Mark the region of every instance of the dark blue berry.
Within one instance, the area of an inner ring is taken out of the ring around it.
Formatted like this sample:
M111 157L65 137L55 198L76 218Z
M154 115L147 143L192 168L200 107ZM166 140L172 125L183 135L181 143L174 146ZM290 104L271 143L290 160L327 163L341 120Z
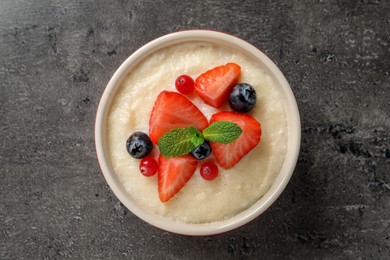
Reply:
M153 145L148 135L142 132L135 132L127 139L126 146L127 150L132 157L138 159L144 158L145 157L150 154L151 150L152 152Z
M191 151L191 155L198 160L201 160L207 158L211 153L211 147L208 141L205 141L204 143L197 147L193 150Z
M231 108L235 111L243 113L249 112L255 106L256 102L256 93L253 87L250 85L246 83L240 83L235 86L232 90L229 97L229 103Z

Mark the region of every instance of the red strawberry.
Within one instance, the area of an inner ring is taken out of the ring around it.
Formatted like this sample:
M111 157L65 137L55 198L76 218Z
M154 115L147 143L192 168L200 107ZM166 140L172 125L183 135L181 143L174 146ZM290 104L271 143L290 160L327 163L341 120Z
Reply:
M159 197L162 202L165 202L172 198L188 181L192 176L197 168L198 161L189 154L179 157L167 158L161 155L159 157L158 180L158 187Z
M152 142L156 144L158 143L158 139L164 134L176 128L180 128L187 127L191 125L200 130L202 130L208 126L208 122L206 118L198 108L190 101L185 97L177 92L163 91L158 96L153 108L149 123L149 135Z
M227 169L232 168L236 164L259 143L261 135L261 125L256 119L249 115L235 112L230 112L227 111L214 114L211 118L210 125L212 122L225 121L233 122L238 124L243 131L241 135L233 143L226 144L211 142L211 147L217 161L222 168Z
M214 68L205 72L198 77L195 82L195 90L198 95L209 105L217 108L221 107L228 99L229 94L232 88L237 84L241 71L241 67L234 63L227 63L226 65L222 65Z

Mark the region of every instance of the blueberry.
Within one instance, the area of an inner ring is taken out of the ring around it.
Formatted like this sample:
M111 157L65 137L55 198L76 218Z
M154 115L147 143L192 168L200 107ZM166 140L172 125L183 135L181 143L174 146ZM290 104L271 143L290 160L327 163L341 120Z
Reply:
M153 145L148 135L142 132L135 132L127 139L126 146L127 150L132 157L138 159L144 158L145 157L150 154L151 150L152 152Z
M211 147L209 143L210 142L205 141L205 142L197 147L193 150L191 151L191 155L198 160L201 160L207 158L211 153Z
M229 100L230 107L235 111L243 113L248 112L255 106L256 102L256 92L252 86L246 83L240 83L235 86L230 93Z

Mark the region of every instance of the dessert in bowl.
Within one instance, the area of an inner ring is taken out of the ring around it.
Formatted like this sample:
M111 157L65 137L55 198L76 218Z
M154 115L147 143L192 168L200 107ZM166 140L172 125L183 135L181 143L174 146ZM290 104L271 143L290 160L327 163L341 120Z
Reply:
M95 138L98 157L103 174L112 190L123 204L136 215L147 222L162 229L177 233L189 235L207 235L225 232L245 224L265 211L276 199L287 185L296 164L300 145L300 122L298 109L291 88L278 68L266 55L248 43L236 37L215 31L195 30L174 33L159 38L145 45L130 56L119 68L109 82L100 101L95 126ZM205 131L214 121L235 122L241 130L240 136L229 144L219 144L211 140L211 153L205 160L197 160L189 155L163 156L159 140L175 128L194 126L206 138ZM140 159L131 157L126 146L129 136L136 132L143 132L151 138L153 149L147 157L155 158L159 165L157 174L147 177L140 173ZM210 98L210 93L203 94L200 86L201 78L228 67L233 71L240 69L226 91L219 99ZM234 112L227 96L237 84L248 84L255 90L256 102L249 112ZM184 170L188 177L173 194L166 198L166 185L161 189L161 179L174 169L171 162L175 162L184 157L184 163L176 167ZM187 75L195 80L195 91L184 95L176 89L175 82L180 75ZM218 176L211 181L205 180L200 173L203 165L207 162L216 165L218 169ZM172 124L177 126L165 130ZM162 116L169 113L169 118ZM189 174L187 168L191 168Z

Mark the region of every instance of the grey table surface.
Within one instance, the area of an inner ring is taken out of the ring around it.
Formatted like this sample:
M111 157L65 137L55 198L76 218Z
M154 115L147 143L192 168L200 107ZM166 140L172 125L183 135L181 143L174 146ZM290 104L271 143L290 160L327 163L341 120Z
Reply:
M122 1L43 1L1 0L0 5L0 174L0 259L267 259L390 259L390 2L386 0L258 1L252 0L230 1L154 1L150 0ZM94 144L94 119L99 100L107 82L120 64L134 51L151 40L168 33L196 28L223 31L242 38L264 51L281 69L290 83L300 108L302 124L302 145L298 163L288 187L268 211L247 225L228 233L205 237L189 237L162 231L140 220L121 204L105 182L96 159Z

